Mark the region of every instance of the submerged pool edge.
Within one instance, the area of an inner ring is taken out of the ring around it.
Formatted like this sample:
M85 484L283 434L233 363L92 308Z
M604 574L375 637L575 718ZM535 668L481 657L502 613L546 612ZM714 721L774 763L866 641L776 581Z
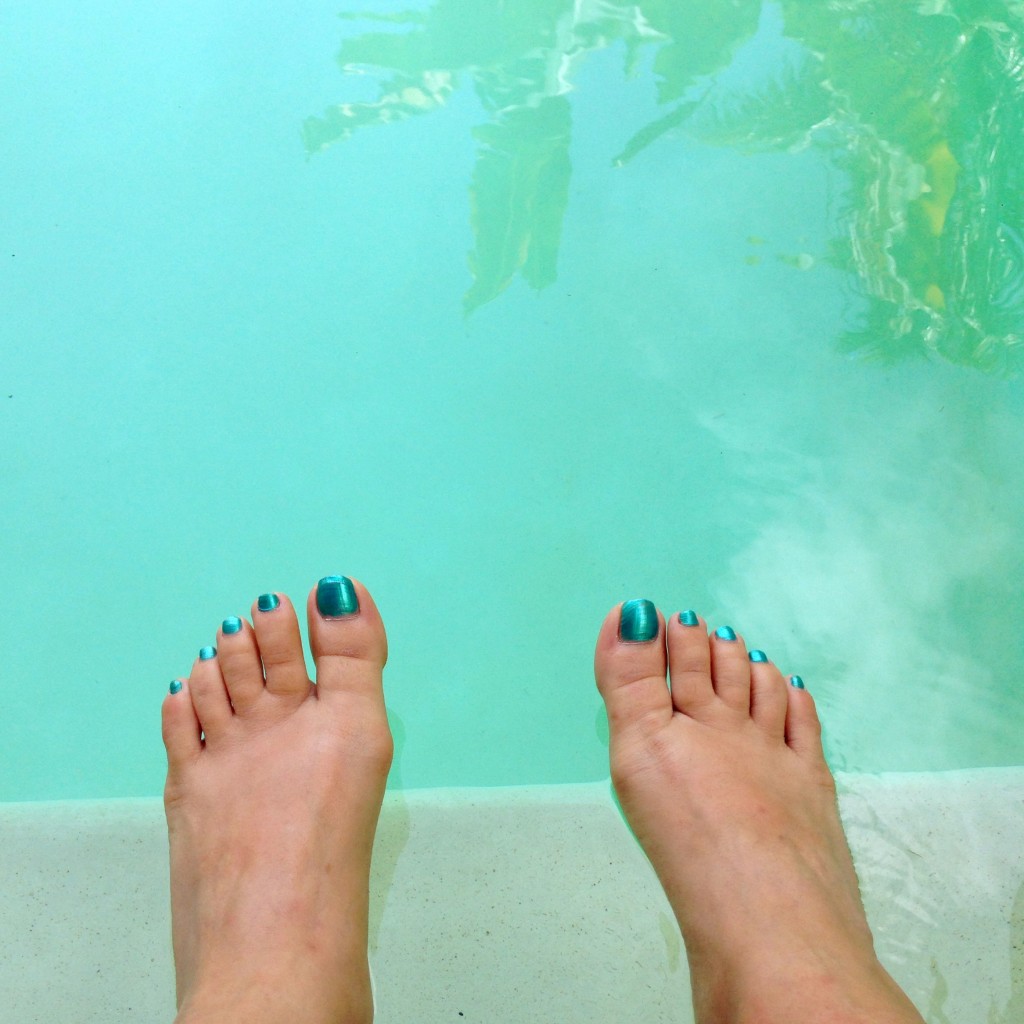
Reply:
M458 1009L479 1019L531 1019L581 1024L627 1019L640 1005L651 1024L691 1024L686 956L672 913L651 866L620 816L608 781L581 785L415 790L386 794L377 833L371 877L370 955L377 985L380 1024L416 1019L421 1024L444 1024ZM0 804L0 868L6 883L0 894L0 999L15 1020L73 1019L83 1024L173 1017L174 977L170 945L167 837L160 798ZM1024 767L1007 769L837 777L840 809L859 874L864 901L881 960L920 1009L940 1002L950 1019L985 1019L991 1007L1009 1005L1012 977L1024 967L1012 909L1024 898Z

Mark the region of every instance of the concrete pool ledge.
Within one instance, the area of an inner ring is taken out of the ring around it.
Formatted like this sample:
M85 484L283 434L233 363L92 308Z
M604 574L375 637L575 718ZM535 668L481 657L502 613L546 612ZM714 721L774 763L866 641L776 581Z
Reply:
M655 1024L691 1024L687 960L670 910L650 866L620 818L607 782L586 785L401 791L387 795L375 847L370 940L380 1024L503 1022L582 1024L638 1019ZM842 811L880 956L931 1024L963 1020L1015 1024L1024 1019L1024 767L940 773L837 776ZM0 1005L11 1022L171 1021L175 1009L170 955L166 837L159 799L0 805Z

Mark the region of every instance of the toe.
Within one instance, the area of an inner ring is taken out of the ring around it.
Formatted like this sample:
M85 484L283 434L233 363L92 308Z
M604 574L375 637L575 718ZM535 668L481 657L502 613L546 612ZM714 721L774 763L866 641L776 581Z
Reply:
M188 686L195 712L207 741L216 740L229 726L233 713L218 661L216 648L212 646L203 647L193 666Z
M686 611L673 616L666 625L668 656L672 701L676 710L694 717L700 717L702 711L714 704L715 694L711 679L710 645L705 621L691 611Z
M788 703L787 684L781 673L762 651L754 650L749 654L751 683L750 710L751 716L760 727L780 742L784 737Z
M231 703L237 714L245 714L255 705L263 693L264 685L263 673L254 633L248 623L237 617L231 617L224 620L218 633L217 642L218 660Z
M600 628L595 655L595 674L597 686L605 702L613 741L617 732L624 729L641 728L655 733L671 720L673 710L671 696L666 683L665 629L661 615L651 601L633 600L618 605L609 612Z
M173 680L169 694L165 696L162 707L162 735L167 754L169 772L173 774L187 764L192 762L202 749L200 734L200 724L195 712L187 687L181 680Z
M383 623L372 597L360 581L342 576L328 576L320 580L310 593L307 602L310 644L316 666L317 695L322 698L342 693L359 693L383 702L381 672L387 659L387 641Z
M273 694L303 699L309 696L311 684L306 668L296 613L290 600L283 594L270 593L261 595L252 607L252 612L255 635L266 678L266 690Z
M785 729L786 743L800 755L825 760L821 740L822 731L814 699L804 688L793 685L792 680L799 680L799 676L792 676L790 685L786 686L788 701Z
M718 628L710 638L712 680L715 692L726 705L745 715L750 715L750 668L745 645L742 637L737 635L731 627L723 626Z

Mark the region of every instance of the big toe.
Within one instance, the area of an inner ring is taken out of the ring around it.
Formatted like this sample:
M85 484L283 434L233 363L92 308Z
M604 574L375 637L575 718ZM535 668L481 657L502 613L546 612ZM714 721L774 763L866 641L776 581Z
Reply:
M595 654L595 675L597 686L605 702L612 738L624 730L645 730L656 731L671 719L673 709L666 681L665 625L661 614L652 602L641 598L619 604L608 613L600 629Z
M322 578L309 594L307 601L310 646L316 666L317 697L345 708L344 721L359 723L366 749L377 749L390 760L393 745L387 724L383 693L382 674L388 653L386 635L382 619L371 595L359 580L335 574Z
M381 674L388 655L386 634L380 614L369 592L360 581L336 574L322 578L310 593L307 602L310 644L317 669L317 684L321 697L340 692L359 693L382 697Z

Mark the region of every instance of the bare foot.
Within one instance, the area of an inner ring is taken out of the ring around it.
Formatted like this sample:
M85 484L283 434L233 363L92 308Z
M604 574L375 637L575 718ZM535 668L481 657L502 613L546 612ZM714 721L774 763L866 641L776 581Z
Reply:
M823 756L820 726L812 695L793 685L758 651L748 656L743 640L725 626L709 639L705 622L689 612L666 623L650 601L635 601L614 608L602 625L595 657L596 677L610 720L611 776L625 814L656 871L675 912L687 947L698 1024L923 1024L922 1018L877 959L837 807L834 781Z
M384 628L371 597L359 582L328 576L310 593L307 603L310 643L316 665L317 685L307 677L295 611L284 595L265 595L251 608L252 620L226 619L215 648L204 648L184 686L163 701L163 735L169 763L165 797L170 846L172 925L180 1024L296 1024L368 1024L373 1014L367 958L368 894L371 851L393 749L380 682L388 651Z

